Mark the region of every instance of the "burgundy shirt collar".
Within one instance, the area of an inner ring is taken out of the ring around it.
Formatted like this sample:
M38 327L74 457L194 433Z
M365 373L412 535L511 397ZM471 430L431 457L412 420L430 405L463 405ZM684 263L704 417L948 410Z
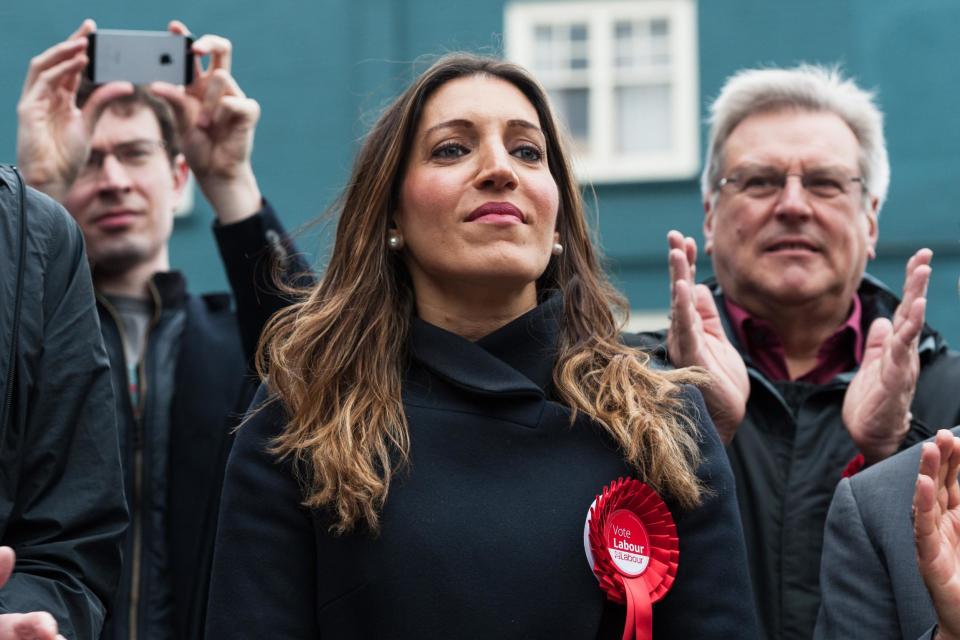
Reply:
M725 309L736 337L757 368L772 381L790 381L782 342L768 322L751 314L724 295ZM858 295L854 295L848 319L819 347L815 367L795 380L817 384L825 384L838 375L851 370L861 363L863 351L863 334L861 326L862 306Z

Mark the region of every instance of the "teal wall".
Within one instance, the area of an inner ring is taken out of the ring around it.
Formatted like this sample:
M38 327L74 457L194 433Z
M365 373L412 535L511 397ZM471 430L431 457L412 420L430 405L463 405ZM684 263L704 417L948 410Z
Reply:
M243 87L264 108L255 151L255 168L263 190L292 228L321 215L347 176L356 144L382 104L412 77L414 62L420 56L464 48L495 54L501 47L503 1L410 0L228 1L141 3L110 1L76 3L66 0L38 0L0 4L0 41L4 54L0 80L0 158L13 160L15 145L15 105L29 57L72 31L84 16L94 17L103 28L161 29L174 17L184 20L196 33L217 32L235 42L234 73ZM936 254L927 319L960 346L960 306L956 285L960 267L960 170L960 120L955 111L960 99L960 4L953 0L811 0L801 3L778 0L700 0L699 11L701 102L709 101L729 74L744 66L838 62L864 86L876 88L885 111L893 174L889 201L881 217L879 258L869 270L899 288L906 257L919 246L931 246ZM597 186L600 235L615 275L636 309L667 307L664 237L671 227L699 237L702 215L696 179ZM218 289L226 286L208 227L213 216L199 197L196 212L176 224L171 259L187 273L194 290ZM305 229L299 243L313 256L321 260L330 223ZM710 272L705 262L699 273Z

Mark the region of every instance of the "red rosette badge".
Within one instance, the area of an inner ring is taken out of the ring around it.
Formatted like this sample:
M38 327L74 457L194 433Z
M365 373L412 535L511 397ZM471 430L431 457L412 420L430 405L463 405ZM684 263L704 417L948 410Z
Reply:
M591 568L608 598L620 604L626 604L627 611L623 640L652 640L652 604L662 598L673 585L679 562L679 546L676 527L669 509L657 493L646 484L632 478L621 477L603 489L602 495L598 495L588 511L584 532L585 549Z

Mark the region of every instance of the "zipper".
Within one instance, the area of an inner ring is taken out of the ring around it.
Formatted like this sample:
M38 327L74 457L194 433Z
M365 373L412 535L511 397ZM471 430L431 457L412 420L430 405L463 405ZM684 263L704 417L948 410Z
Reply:
M130 598L128 612L128 640L137 640L138 636L142 564L143 536L143 491L144 443L145 439L144 414L147 391L146 362L150 334L159 321L161 310L159 293L151 281L147 285L154 304L154 313L147 327L144 339L144 348L137 366L138 374L138 402L135 408L132 403L129 392L130 382L127 367L124 367L127 401L133 414L135 427L132 435L133 451L133 477L131 519L131 532L132 538ZM117 312L98 291L97 297L112 318L117 327L121 342L121 349L126 353L127 337L124 330L122 320Z
M138 617L140 594L142 543L143 533L142 498L142 472L143 462L142 429L142 419L137 418L134 439L134 484L132 501L135 515L132 519L132 529L133 541L130 595L128 621L129 627L128 640L136 640L138 636Z
M19 249L16 288L15 292L10 354L8 365L8 372L6 396L6 403L2 408L2 415L0 415L0 442L2 442L13 405L14 385L14 378L16 371L16 356L25 271L26 237L27 226L25 200L26 195L23 180L18 171L14 168L13 172L18 181L19 203Z

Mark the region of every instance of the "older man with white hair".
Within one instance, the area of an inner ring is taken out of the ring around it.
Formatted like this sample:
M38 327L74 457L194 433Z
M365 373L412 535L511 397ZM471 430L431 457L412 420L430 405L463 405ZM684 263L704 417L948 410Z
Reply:
M960 419L960 394L954 393L960 359L923 320L932 253L922 248L908 260L902 301L864 271L867 261L875 257L879 214L890 179L880 111L871 95L832 69L803 65L792 69L744 70L731 77L712 106L709 149L702 180L705 247L713 262L716 280L694 285L695 240L672 231L669 236L673 314L664 349L673 365L703 365L716 379L705 395L734 469L758 614L767 638L811 638L820 600L818 582L824 523L832 495L841 477L882 459Z

